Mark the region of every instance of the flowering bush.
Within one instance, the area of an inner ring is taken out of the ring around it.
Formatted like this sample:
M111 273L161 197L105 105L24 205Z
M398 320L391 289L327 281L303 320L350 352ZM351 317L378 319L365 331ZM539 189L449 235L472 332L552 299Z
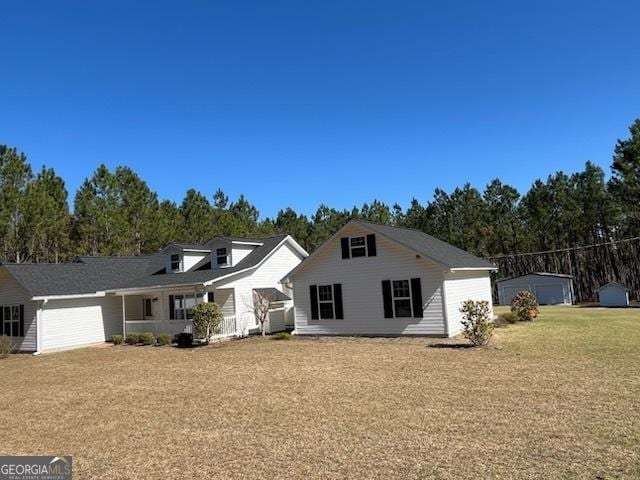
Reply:
M517 293L513 298L511 304L511 311L522 321L532 321L538 316L538 304L537 299L533 293L525 290Z
M463 318L461 322L463 326L463 334L474 346L483 346L487 344L492 336L495 325L491 319L491 312L488 301L480 301L468 300L462 303L461 311Z

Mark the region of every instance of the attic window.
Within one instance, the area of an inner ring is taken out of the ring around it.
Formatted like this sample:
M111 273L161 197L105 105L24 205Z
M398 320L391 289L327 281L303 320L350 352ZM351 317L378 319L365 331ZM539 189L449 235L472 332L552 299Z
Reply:
M364 236L360 236L358 237L351 237L350 240L351 258L359 257L367 257L367 251L366 240Z
M181 259L179 254L172 254L170 260L171 264L170 267L172 271L180 271L181 269Z
M228 264L227 248L218 248L216 251L216 261L217 265L222 266L224 266Z

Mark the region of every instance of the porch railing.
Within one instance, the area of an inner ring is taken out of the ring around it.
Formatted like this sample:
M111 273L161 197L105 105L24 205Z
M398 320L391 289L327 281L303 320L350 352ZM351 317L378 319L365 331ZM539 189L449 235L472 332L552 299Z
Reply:
M150 332L155 334L166 333L174 335L181 333L193 333L192 320L125 320L126 333L137 333ZM221 338L235 335L237 332L235 316L227 316L223 318L219 332L212 338Z

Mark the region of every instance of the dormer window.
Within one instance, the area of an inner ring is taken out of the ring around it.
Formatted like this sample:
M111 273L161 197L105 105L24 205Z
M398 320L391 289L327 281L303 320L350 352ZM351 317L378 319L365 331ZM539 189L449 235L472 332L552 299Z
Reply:
M227 248L220 248L216 249L216 264L219 266L226 266L228 265L228 261Z
M181 255L179 254L172 254L170 258L170 267L171 271L181 271L182 269Z
M359 257L363 257L367 256L367 251L366 240L364 236L360 236L358 237L351 237L350 240L351 258Z

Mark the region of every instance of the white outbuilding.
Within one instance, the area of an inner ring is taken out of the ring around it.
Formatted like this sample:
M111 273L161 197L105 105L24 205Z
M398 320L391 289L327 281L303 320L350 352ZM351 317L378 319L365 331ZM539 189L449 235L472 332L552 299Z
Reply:
M629 307L629 294L630 290L623 284L616 282L610 282L598 288L599 305L605 307Z
M499 280L497 281L499 305L509 305L516 294L521 291L526 290L534 293L540 305L570 305L574 302L573 277L565 274L541 272L537 272L525 275Z

